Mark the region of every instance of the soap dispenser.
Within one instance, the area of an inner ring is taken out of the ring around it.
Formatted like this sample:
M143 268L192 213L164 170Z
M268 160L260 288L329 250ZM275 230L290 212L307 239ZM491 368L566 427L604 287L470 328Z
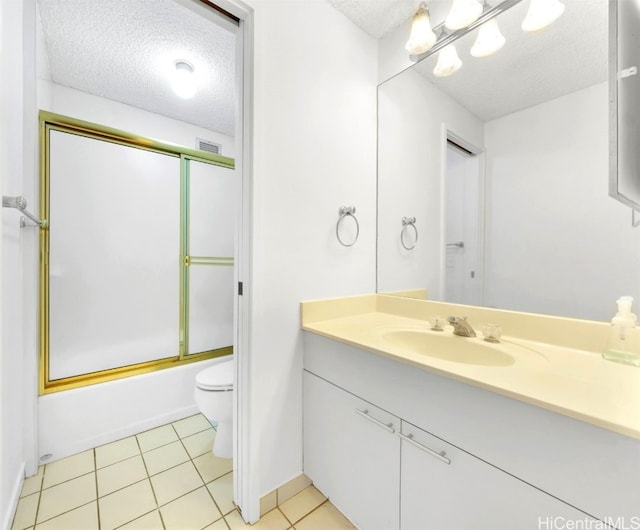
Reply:
M622 296L617 300L618 310L611 323L611 334L609 340L608 346L603 355L605 359L621 363L640 367L640 352L634 332L637 321L636 315L631 310L633 298L629 296Z

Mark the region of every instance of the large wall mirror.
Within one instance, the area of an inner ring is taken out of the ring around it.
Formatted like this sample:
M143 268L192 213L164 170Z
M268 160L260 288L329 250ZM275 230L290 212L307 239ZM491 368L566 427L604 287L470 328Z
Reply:
M525 33L520 28L529 2L520 2L496 18L507 42L494 56L474 58L469 52L475 38L475 30L455 42L463 66L452 76L437 78L432 74L437 56L428 57L378 86L378 207L377 292L401 294L472 305L596 320L609 320L615 310L615 300L621 295L630 295L640 302L640 228L634 227L631 208L609 196L609 167L608 0L564 0L565 13L551 25L537 32ZM415 217L415 231L401 220Z

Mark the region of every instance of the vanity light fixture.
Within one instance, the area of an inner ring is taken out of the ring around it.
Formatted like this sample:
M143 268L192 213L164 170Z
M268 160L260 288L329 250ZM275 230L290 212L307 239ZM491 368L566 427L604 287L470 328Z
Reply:
M500 31L497 20L495 18L488 21L479 27L476 39L470 51L470 54L475 57L486 57L500 50L504 45L506 40Z
M175 63L175 70L172 77L171 85L175 93L181 98L188 99L194 96L197 88L197 82L194 73L194 68L192 64L184 60L177 60Z
M431 27L429 12L425 3L421 3L417 11L412 20L410 36L404 48L412 55L417 55L427 52L435 43L437 38Z
M455 45L451 43L440 50L436 66L434 67L433 74L437 77L446 77L458 71L462 67L462 62L459 57L456 50Z
M521 26L524 31L530 32L539 30L549 25L563 14L565 7L559 0L531 0L527 13L523 21Z
M445 20L445 26L449 29L455 30L465 28L477 20L483 12L483 5L477 0L454 0L450 11Z

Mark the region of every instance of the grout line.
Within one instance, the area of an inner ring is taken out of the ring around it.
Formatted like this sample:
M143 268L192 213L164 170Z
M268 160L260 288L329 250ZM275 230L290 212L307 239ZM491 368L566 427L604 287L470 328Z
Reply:
M96 451L94 447L93 452L94 465L95 475L95 480L96 508L97 516L98 530L102 530L101 529L102 524L100 514L100 504L98 500L99 498L98 481L97 458Z
M39 525L53 520L59 517L67 514L75 510L86 506L94 502L98 503L97 502L97 498L69 509L45 520L37 522L37 518L33 528ZM30 530L31 527L28 527Z
M279 505L276 505L276 509L282 514L285 519L289 524L289 526L293 526L293 522L287 517L285 513L281 510ZM269 513L268 511L267 513Z
M297 524L310 515L315 512L322 506L329 502L329 498L324 498L326 499L317 506L300 518L293 523L291 524Z

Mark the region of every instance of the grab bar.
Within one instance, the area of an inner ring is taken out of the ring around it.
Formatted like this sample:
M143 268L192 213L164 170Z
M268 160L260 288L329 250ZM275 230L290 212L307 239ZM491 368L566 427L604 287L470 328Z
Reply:
M2 205L3 207L14 208L19 210L27 217L41 228L45 229L49 226L46 220L41 220L26 210L27 204L26 199L22 196L10 197L12 196L4 196L3 194ZM24 218L21 218L20 223L21 227L26 227L26 222Z

